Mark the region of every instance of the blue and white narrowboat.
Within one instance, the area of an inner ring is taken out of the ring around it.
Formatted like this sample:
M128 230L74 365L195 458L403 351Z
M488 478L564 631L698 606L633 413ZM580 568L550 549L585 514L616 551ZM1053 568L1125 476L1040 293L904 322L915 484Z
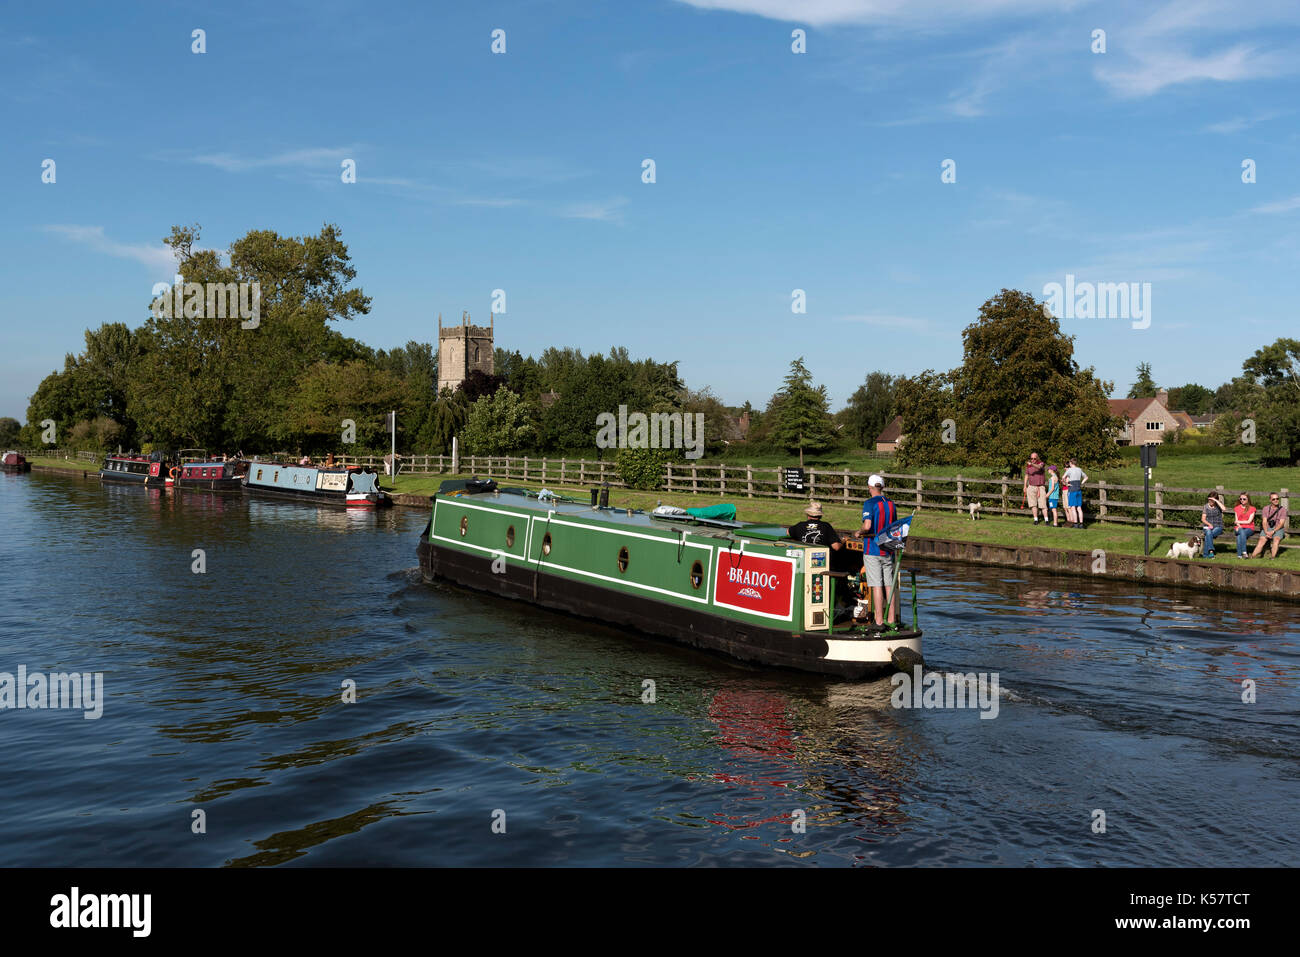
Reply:
M242 480L244 489L252 494L355 508L373 508L391 505L391 497L378 486L378 474L372 469L364 469L358 466L342 467L322 467L294 465L254 460L250 462Z

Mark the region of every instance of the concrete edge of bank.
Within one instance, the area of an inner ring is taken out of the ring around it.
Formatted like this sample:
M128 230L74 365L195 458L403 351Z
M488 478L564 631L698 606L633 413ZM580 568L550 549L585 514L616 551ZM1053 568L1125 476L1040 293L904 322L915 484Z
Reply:
M1260 564L1249 567L1206 560L1184 560L1106 552L1104 571L1093 571L1097 561L1092 552L1032 546L1014 546L930 538L913 535L908 538L907 554L930 559L962 562L1090 577L1190 587L1294 599L1300 598L1300 570L1270 567L1267 559L1259 559Z

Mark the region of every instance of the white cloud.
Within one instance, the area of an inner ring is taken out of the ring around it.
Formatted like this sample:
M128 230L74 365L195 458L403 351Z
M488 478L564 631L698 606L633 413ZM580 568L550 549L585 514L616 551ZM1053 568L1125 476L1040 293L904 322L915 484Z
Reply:
M564 218L572 218L606 222L622 223L622 208L628 204L627 198L620 197L605 201L591 201L570 204L559 208L558 215Z
M678 0L697 8L755 15L770 19L819 27L847 24L914 23L938 24L1000 16L1008 13L1040 10L1059 11L1077 5L1071 0L930 0L923 3L912 0Z
M1293 210L1300 209L1300 194L1284 200L1274 202L1260 205L1252 208L1251 212L1255 213L1272 214L1286 212Z
M1111 69L1099 65L1094 72L1097 77L1119 96L1129 98L1150 96L1170 86L1201 81L1236 82L1281 76L1295 71L1296 65L1291 58L1259 51L1256 47L1238 44L1225 50L1201 56L1178 50L1159 50L1145 51L1134 58L1136 64L1127 68Z
M325 165L338 166L344 159L354 158L357 151L355 147L343 148L312 148L288 151L261 157L238 156L230 153L202 154L190 157L192 162L215 167L230 172L241 172L258 168L291 166L314 167Z
M176 263L175 255L171 249L160 242L155 244L143 243L123 243L107 239L103 226L63 225L48 225L42 227L43 231L61 236L74 242L82 244L105 254L119 258L132 259L145 265L154 273L174 274Z

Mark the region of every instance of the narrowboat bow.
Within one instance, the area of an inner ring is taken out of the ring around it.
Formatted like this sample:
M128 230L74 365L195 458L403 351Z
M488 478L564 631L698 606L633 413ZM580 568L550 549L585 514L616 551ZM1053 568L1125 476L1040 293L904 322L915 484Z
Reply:
M15 451L6 451L0 459L0 470L8 472L27 472L31 470L31 465L22 454Z
M687 517L683 522L632 510L595 506L477 480L444 482L432 500L432 514L417 549L424 580L437 579L637 631L745 661L852 679L879 676L921 662L921 632L917 627L883 632L836 619L834 600L837 578L831 575L830 549L790 541L781 527Z

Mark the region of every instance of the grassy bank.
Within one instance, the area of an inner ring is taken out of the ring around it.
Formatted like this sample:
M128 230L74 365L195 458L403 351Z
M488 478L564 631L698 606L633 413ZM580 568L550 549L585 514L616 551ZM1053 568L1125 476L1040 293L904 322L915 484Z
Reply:
M90 461L78 458L69 459L50 457L33 457L28 460L33 467L41 467L88 472L98 472L100 465L100 461Z
M1093 524L1082 530L1034 525L1030 518L990 516L972 523L968 516L922 510L913 521L913 533L926 537L1015 546L1026 545L1088 551L1100 549L1119 554L1139 555L1143 554L1143 528L1116 524ZM802 519L804 502L729 497L725 500L737 506L740 521L789 525ZM682 507L715 505L719 497L610 489L611 506L652 510L659 501ZM1235 557L1235 537L1227 533L1217 539L1216 563L1300 569L1300 548L1283 549L1278 559L1240 560ZM431 495L448 476L398 476L395 489L398 493ZM843 531L860 526L860 505L825 504L825 519ZM1186 541L1186 534L1174 529L1151 529L1151 555L1163 558L1173 541ZM589 489L550 485L551 490L582 501L589 501ZM910 508L900 503L899 516L909 514ZM1252 550L1257 537L1248 544Z

